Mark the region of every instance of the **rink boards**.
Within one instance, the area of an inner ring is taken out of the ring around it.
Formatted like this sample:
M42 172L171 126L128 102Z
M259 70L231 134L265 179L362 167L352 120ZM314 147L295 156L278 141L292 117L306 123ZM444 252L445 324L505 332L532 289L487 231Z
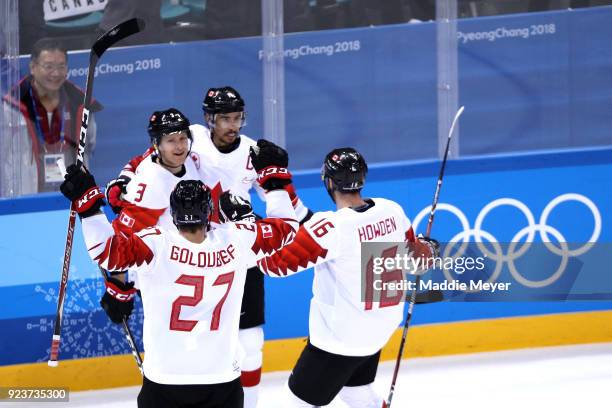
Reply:
M287 140L292 169L317 168L327 150L342 145L355 145L372 164L364 194L389 198L399 202L413 221L431 202L439 165L437 161L401 162L438 156L437 124L436 31L432 23L293 34L285 36ZM612 119L610 112L612 77L609 73L612 6L579 10L459 20L458 47L460 102L467 107L460 124L459 149L462 155L609 144ZM69 385L73 390L139 384L139 375L119 328L110 324L98 305L102 290L98 272L87 256L77 223L58 370L47 368L67 221L67 204L57 193L34 197L0 201L0 260L0 385ZM611 242L612 149L590 150L462 159L449 162L432 236L442 241L476 227L478 218L485 219L480 229L502 242L511 240L526 224L526 207L537 224L553 227L569 242ZM245 132L256 139L263 134L261 98L261 39L250 38L110 49L97 68L95 96L107 107L97 116L99 141L91 167L102 185L149 141L143 129L151 111L172 105L186 112L193 122L200 122L203 90L211 86L230 84L239 89L247 101L249 122ZM551 345L612 341L611 301L567 302L441 303L416 307L406 356L424 356ZM312 277L311 270L286 280L266 279L266 337L264 370L289 370L305 342ZM318 170L295 171L295 182L303 201L315 211L333 208L321 184ZM69 79L84 86L88 56L83 53L71 53ZM141 348L142 310L139 303L131 323ZM399 332L382 354L384 359L395 358ZM417 230L423 233L425 220L421 219ZM27 58L22 59L22 67L27 70Z
M69 384L76 390L138 383L139 375L118 328L110 324L97 304L102 290L97 271L85 252L79 228L76 232L68 294L66 302L60 368L54 371L46 366L50 343L62 257L67 217L66 203L58 194L0 202L0 224L6 235L0 250L3 261L0 289L0 378L14 384ZM459 209L472 228L485 207L504 198L521 201L539 223L546 208L550 210L545 223L561 232L568 242L583 242L596 235L596 242L610 242L612 236L609 215L612 197L612 149L593 150L455 160L449 162L432 236L446 241L463 229L457 214ZM407 356L422 356L550 345L612 341L612 301L566 302L518 302L470 303L444 302L416 307ZM266 279L266 323L265 370L289 369L304 344L313 272L307 271L289 279ZM382 196L398 201L412 220L429 205L437 176L438 162L375 164L370 169L365 196ZM509 240L525 225L525 214L516 207L498 206L486 214L482 227L502 242ZM295 182L302 198L314 211L331 209L331 204L315 170L295 174ZM139 306L131 321L140 345L142 312ZM382 358L395 358L398 337L389 344ZM424 221L417 226L417 232L424 231Z

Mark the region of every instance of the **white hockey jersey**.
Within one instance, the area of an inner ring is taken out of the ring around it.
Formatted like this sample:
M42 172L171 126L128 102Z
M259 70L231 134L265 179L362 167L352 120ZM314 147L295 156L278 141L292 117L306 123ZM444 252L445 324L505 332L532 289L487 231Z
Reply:
M184 162L185 172L179 177L153 161L153 156L150 150L139 164L126 188L126 192L122 199L128 203L123 209L113 224L117 230L128 231L139 231L144 228L157 225L169 230L176 230L172 220L169 206L171 193L178 182L182 180L197 180L200 176L196 166L197 162L190 154Z
M90 255L101 267L110 270L123 270L129 268L138 274L145 316L143 334L145 351L144 374L152 381L163 384L211 384L231 381L240 376L240 361L238 335L241 304L247 268L255 264L257 258L273 253L292 239L298 226L287 193L283 191L274 191L267 194L267 215L283 218L268 218L252 223L235 223L209 232L203 244L195 244L185 239L176 231L156 227L146 228L136 234L113 234L113 230L103 214L83 219L83 232Z
M251 146L255 146L257 142L244 135L240 135L240 145L230 153L222 153L214 145L208 128L199 124L190 125L190 130L193 137L192 153L198 156L200 163L200 178L212 191L213 202L217 201L222 192L229 191L251 202L250 190L254 188L261 199L265 200L264 192L257 182L257 173L251 163L249 154ZM218 216L214 215L213 221L218 223Z
M315 346L331 353L350 356L367 356L375 353L383 347L402 320L404 303L403 296L396 295L393 301L367 302L362 293L361 242L415 242L415 236L403 209L396 203L386 199L376 198L365 200L370 204L361 212L346 207L337 211L315 213L312 218L300 227L293 242L274 254L258 261L259 268L270 276L287 276L315 265L313 292L310 309L309 326L310 342Z
M240 135L241 142L237 149L229 153L222 153L213 144L210 131L206 126L196 124L189 126L193 139L190 156L186 159L186 163L192 163L198 170L198 176L194 177L190 174L191 179L197 178L211 189L213 202L217 203L220 196L224 191L228 191L251 202L250 191L253 187L261 199L265 201L265 195L263 190L257 182L257 174L250 161L250 147L256 145L255 141L244 135ZM118 216L119 221L127 215L126 221L135 225L135 232L145 227L157 225L155 212L140 211L135 207ZM153 151L150 147L144 154L131 160L123 169L120 175L125 175L133 180L127 185L132 187L134 194L139 191L137 185L133 181L135 176L142 172L141 166L149 161ZM292 185L287 187L291 199L299 220L303 219L307 214L308 210L297 196ZM210 219L215 227L219 222L218 208L215 207L215 211ZM169 189L165 190L160 199L169 198L174 185ZM132 205L143 207L141 203L130 200L130 194L124 196ZM160 186L157 190L163 189L168 186ZM166 208L170 200L165 200Z

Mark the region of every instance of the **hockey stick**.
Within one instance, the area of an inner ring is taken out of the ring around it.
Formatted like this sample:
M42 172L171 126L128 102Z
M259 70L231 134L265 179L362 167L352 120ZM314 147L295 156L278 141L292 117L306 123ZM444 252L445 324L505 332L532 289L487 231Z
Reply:
M386 403L386 408L390 408L395 388L401 360L406 342L407 334L417 296L417 292L420 282L420 275L417 274L414 288L411 294L406 318L404 323L401 341L396 361L393 375L389 393ZM426 230L426 237L430 237L431 228L433 223L435 210L438 202L446 164L452 136L459 118L465 109L462 105L458 110L453 120L450 128L438 179Z
M139 32L144 28L144 21L140 19L131 19L116 26L98 38L95 42L90 52L88 74L86 82L86 90L84 98L82 117L76 161L77 166L83 165L88 126L90 113L89 108L91 104L95 67L102 54L109 48L119 41L129 36ZM70 264L76 215L75 206L71 204L67 230L67 234L64 255L63 266L58 297L58 301L50 354L48 365L54 367L58 365L61 326L63 314L63 308L65 297Z
M123 317L122 326L125 336L135 360L138 367L142 375L144 375L143 366L143 361L138 350L132 333L127 322L127 318ZM103 268L99 267L99 269L105 281L108 279L108 274Z
M125 336L127 342L135 359L137 365L142 375L144 375L143 367L143 363L142 359L138 350L132 333L127 322L127 318L123 317L122 326ZM67 174L63 157L57 160L57 164L59 168L62 175L64 176ZM100 267L98 267L105 281L108 279L107 271Z

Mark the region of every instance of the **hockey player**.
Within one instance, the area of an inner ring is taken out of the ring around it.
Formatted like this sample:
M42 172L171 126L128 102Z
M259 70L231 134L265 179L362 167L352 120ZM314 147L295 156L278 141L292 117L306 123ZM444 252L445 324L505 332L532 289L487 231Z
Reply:
M200 179L210 188L214 203L218 200L222 193L228 191L250 202L250 191L254 188L263 200L263 193L256 180L257 176L249 157L249 150L256 142L240 132L246 121L245 103L242 97L234 88L227 86L220 88L209 88L203 100L204 119L206 126L194 124L189 127L193 140L191 154L199 165ZM263 275L254 268L247 276L240 323L240 341L246 353L241 380L245 390L245 407L253 408L257 405L258 390L261 377L264 315L264 284ZM118 179L112 181L107 185L106 196L111 206L116 209L124 208L129 195L122 194L125 184L134 189L134 174L139 174L142 158L150 154L150 149L141 157L134 158L125 166ZM311 213L295 195L291 184L287 187L298 218L302 223ZM212 216L211 223L213 227L221 221L216 211Z
M149 119L148 132L152 147L138 167L138 173L133 176L133 182L126 186L122 211L113 223L114 230L126 233L137 232L147 227L158 225L168 229L175 229L168 206L170 194L179 180L199 179L198 164L189 153L193 139L189 128L190 122L179 110L172 108L166 110L153 112ZM124 317L129 317L133 307L133 296L121 301L116 300L110 293L120 290L126 291L133 288L134 281L127 283L124 276L117 274L106 282L107 289L101 301L101 305L113 322L120 323Z
M138 407L243 407L243 392L239 380L241 359L238 343L238 327L242 295L248 267L254 264L257 258L273 253L292 238L298 226L290 200L282 186L290 182L286 168L278 168L273 147L261 146L257 162L269 170L259 178L266 191L267 212L270 217L256 222L236 223L206 232L213 209L211 191L198 180L180 180L170 196L170 214L179 232L158 227L146 228L135 234L116 233L99 209L104 202L92 175L75 166L69 167L65 182L61 186L62 193L73 202L82 220L84 236L91 258L102 267L111 271L133 270L138 274L145 315L143 334L146 354L143 383L138 399ZM116 292L117 297L132 297L134 289Z
M397 243L406 241L417 256L429 257L437 251L435 241L416 237L402 208L395 202L381 198L363 198L360 193L365 181L367 166L361 154L352 148L339 148L332 151L326 156L321 173L325 188L336 205L337 211L319 212L299 228L295 240L278 252L259 261L260 269L270 276L287 276L315 265L312 300L310 310L308 342L293 370L288 382L289 392L287 407L310 407L328 405L338 394L350 407L371 408L382 408L384 403L373 387L381 350L402 321L403 293L380 293L380 302L362 296L362 285L360 245L365 242L393 242L383 256L393 257L398 249ZM399 270L384 273L383 279L398 279Z

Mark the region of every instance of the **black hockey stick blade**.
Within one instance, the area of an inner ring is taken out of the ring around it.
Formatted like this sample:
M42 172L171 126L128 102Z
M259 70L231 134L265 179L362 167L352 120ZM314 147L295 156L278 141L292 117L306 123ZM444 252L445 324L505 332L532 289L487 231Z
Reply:
M133 18L123 22L114 27L110 30L102 35L97 39L92 47L92 57L99 59L106 50L121 40L127 37L137 33L143 30L145 26L144 20L139 18Z
M439 290L429 290L425 292L416 293L415 304L421 304L434 303L439 302L444 300L443 292Z

